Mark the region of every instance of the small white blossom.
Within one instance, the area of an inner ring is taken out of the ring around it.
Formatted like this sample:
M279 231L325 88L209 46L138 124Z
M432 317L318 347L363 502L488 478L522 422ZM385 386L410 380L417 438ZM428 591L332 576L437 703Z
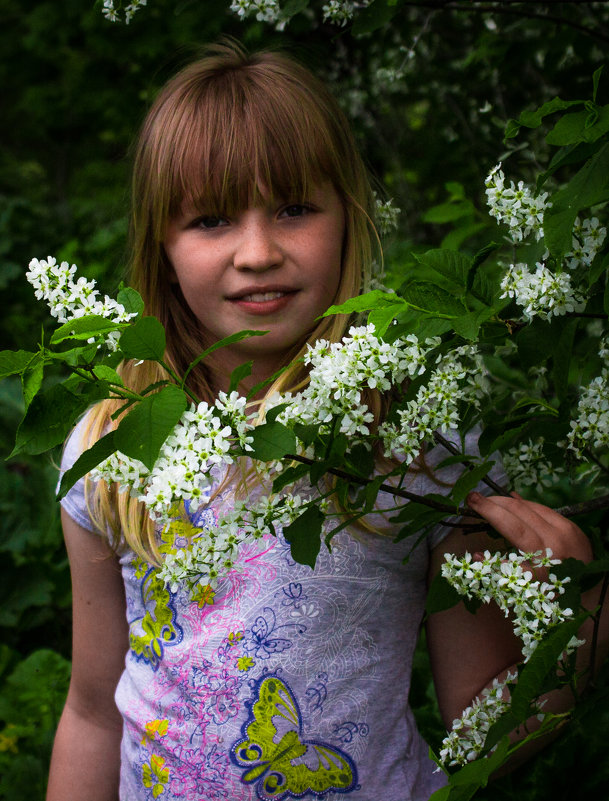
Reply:
M475 563L469 553L462 557L446 554L441 573L461 595L477 598L485 603L495 601L505 615L514 617L514 633L522 640L524 661L528 661L538 644L553 627L573 617L572 609L562 609L556 598L565 592L564 586L569 579L560 580L551 572L546 581L535 579L531 568L550 567L561 562L553 558L550 549L544 553L510 553L506 559L505 554L485 551L481 561ZM444 765L462 765L477 758L483 749L488 731L508 707L507 687L516 680L517 674L509 674L503 683L495 679L492 687L484 690L453 724L452 730L443 741L440 757ZM570 653L584 643L574 637L567 645L565 653Z
M570 422L571 429L568 434L568 446L581 458L586 448L598 449L609 445L609 369L603 368L600 376L595 377L583 390L578 402L576 418Z
M102 9L102 13L105 18L112 22L117 22L121 19L115 5L114 0L104 0ZM135 13L143 6L147 5L147 0L132 0L131 3L124 7L124 21L128 25ZM118 6L122 5L121 1Z
M230 10L237 14L241 19L245 19L251 16L255 16L258 21L274 24L282 24L282 11L277 0L232 0Z
M520 181L517 186L510 180L510 187L506 186L505 177L500 163L492 169L485 181L486 189L487 203L490 208L489 214L495 218L498 222L508 224L511 238L513 242L520 242L532 233L538 241L543 237L543 222L545 209L551 205L547 200L548 192L534 196L531 190Z
M581 221L578 216L574 222L572 241L572 250L564 256L565 262L568 268L572 270L581 267L589 267L593 261L605 240L607 232L605 227L601 227L598 218L594 217Z
M551 462L543 457L543 450L544 442L543 438L539 438L534 442L530 440L526 443L522 443L508 450L503 457L504 468L512 480L513 485L518 491L522 488L535 485L538 491L547 487L559 480L562 469L554 467Z
M47 301L52 316L62 323L88 315L98 315L117 322L127 322L137 314L127 312L121 304L106 295L101 300L94 280L88 281L82 277L74 280L77 268L65 261L58 265L56 259L49 257L45 260L32 259L29 264L29 270L26 274L27 281L34 287L36 299ZM111 332L106 338L106 344L112 350L116 350L120 332Z
M377 197L375 192L375 217L376 223L381 234L386 234L390 231L396 229L398 225L398 220L401 210L400 208L393 206L393 201L390 199L383 201Z
M568 313L583 311L585 304L585 300L582 294L573 288L570 275L566 273L553 274L545 264L537 262L535 272L531 272L525 263L511 264L507 272L501 281L502 297L512 297L523 309L523 316L526 320L530 320L537 316L547 321L553 316L560 316Z

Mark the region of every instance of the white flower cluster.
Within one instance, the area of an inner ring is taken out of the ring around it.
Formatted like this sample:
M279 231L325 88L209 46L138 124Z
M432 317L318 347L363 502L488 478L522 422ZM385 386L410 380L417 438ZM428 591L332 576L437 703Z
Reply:
M88 281L83 277L73 280L78 267L65 261L58 265L55 258L49 257L45 260L32 259L29 264L29 270L26 274L27 281L34 287L36 299L47 301L51 315L61 323L88 315L98 315L119 322L127 322L137 314L128 313L122 305L107 295L101 300L94 280ZM105 342L111 350L115 351L120 333L111 331Z
M240 568L238 553L241 547L276 533L276 527L284 528L300 516L310 499L297 493L263 496L254 501L250 498L246 501L237 501L233 510L220 518L216 526L209 527L186 548L175 549L166 554L158 576L174 593L184 584L194 594L198 587L215 587L219 579Z
M446 553L441 573L461 595L478 598L486 603L494 600L505 615L513 617L515 634L523 641L522 651L525 663L530 658L538 644L554 626L572 617L572 609L562 609L556 598L565 592L564 586L570 579L559 580L554 573L549 573L547 582L535 579L531 569L548 568L561 562L552 558L552 552L548 548L545 554L523 552L506 554L485 552L482 561L473 561L470 552L461 558ZM455 720L451 731L444 740L440 755L443 762L449 765L463 764L476 758L483 749L488 730L507 708L507 687L517 676L509 674L504 681L497 681L467 708L460 719ZM567 645L564 653L569 654L584 642L573 636Z
M114 0L103 0L102 15L111 22L116 22L120 19L118 10L116 9ZM135 13L143 6L147 5L147 0L132 0L132 2L124 8L124 20L127 25L130 22Z
M165 524L171 519L176 503L200 499L204 490L211 485L211 472L216 466L231 465L234 461L234 449L237 444L241 450L251 450L249 433L252 427L244 412L246 399L234 392L229 396L221 391L213 407L204 402L196 406L192 405L185 412L172 433L165 442L151 472L142 463L117 452L99 465L91 474L93 479L118 483L121 490L129 488L132 496L143 502L153 520Z
M362 400L362 392L366 387L383 391L402 384L406 378L420 375L424 370L428 351L438 343L434 341L422 348L414 334L390 343L379 340L372 325L359 327L352 327L340 343L330 343L323 339L309 346L304 358L305 363L311 366L309 383L303 391L295 395L276 396L272 405L288 402L288 408L278 415L278 420L288 426L298 423L319 425L322 432L328 430L335 418L340 418L339 432L352 437L354 441L363 441L369 434L369 424L374 417Z
M255 15L256 20L272 24L277 24L281 27L282 19L282 10L279 5L278 0L232 0L230 10L238 15L242 20Z
M564 586L570 579L559 580L554 573L550 573L546 582L535 579L531 569L545 568L560 564L560 560L551 559L551 551L547 549L546 554L515 552L508 554L484 552L483 561L472 561L472 555L468 552L463 558L445 553L445 561L442 567L442 574L461 595L478 598L488 604L492 599L506 615L514 618L514 632L523 642L522 652L526 662L550 628L572 616L572 609L562 609L555 598L564 593ZM568 651L578 646L574 642L569 644Z
M400 215L401 209L392 205L392 199L385 201L377 198L375 193L375 220L381 234L383 235L397 228L399 215Z
M578 216L574 222L572 241L572 250L565 255L565 262L568 268L572 270L582 266L589 267L593 261L604 242L607 234L606 228L601 226L598 218L594 217L581 221Z
M544 439L540 437L534 442L530 439L525 443L521 443L517 446L510 449L503 455L503 464L506 472L510 477L515 488L519 491L522 487L535 485L538 492L558 481L563 468L556 468L543 454Z
M331 0L322 7L324 21L330 21L341 26L346 25L352 18L356 10L357 4L348 0Z
M571 429L568 434L568 446L579 458L583 458L583 452L587 447L596 449L609 446L609 344L606 340L602 340L599 349L599 355L606 365L602 368L601 375L594 378L587 387L583 389L577 407L577 417L570 422Z
M517 304L523 307L523 316L526 320L530 320L537 316L548 321L553 316L559 316L569 312L578 312L583 310L586 302L584 297L580 292L573 288L570 275L564 272L556 274L550 271L543 263L537 262L535 272L531 272L526 264L520 263L510 265L508 270L501 281L502 297L514 298Z
M494 678L492 687L484 689L471 705L465 709L460 719L453 720L452 729L444 739L439 753L439 757L442 763L449 766L463 765L478 758L479 754L483 751L487 736L491 727L509 708L509 694L507 687L517 679L517 673L508 672L504 682Z
M544 211L551 204L547 202L548 192L535 196L521 180L517 186L511 181L509 187L505 185L505 177L500 164L497 164L485 179L487 203L490 208L490 213L497 221L508 225L512 241L519 242L533 232L538 241L543 237L543 225Z
M423 442L432 438L434 432L440 429L444 432L458 427L459 421L458 405L462 402L472 403L477 406L480 398L487 390L485 370L481 357L474 345L465 345L444 356L438 356L437 366L431 373L429 379L418 391L415 398L411 400L398 412L399 424L384 422L378 429L383 442L386 456L397 455L409 465L419 453Z

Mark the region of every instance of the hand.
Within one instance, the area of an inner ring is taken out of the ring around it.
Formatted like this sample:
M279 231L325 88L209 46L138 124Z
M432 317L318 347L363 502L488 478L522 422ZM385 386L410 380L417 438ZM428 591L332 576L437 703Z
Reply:
M490 523L497 532L518 549L525 552L544 552L547 548L551 549L553 558L560 559L574 558L588 563L593 557L590 541L577 525L548 507L541 504L525 500L514 491L508 496L494 496L486 497L476 492L472 492L466 497L469 507Z

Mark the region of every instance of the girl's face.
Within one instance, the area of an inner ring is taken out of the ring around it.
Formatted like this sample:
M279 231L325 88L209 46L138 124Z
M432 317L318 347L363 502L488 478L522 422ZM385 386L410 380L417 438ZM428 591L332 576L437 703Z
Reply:
M259 380L272 374L280 365L288 352L303 341L314 326L315 318L322 314L334 300L340 281L343 238L345 225L343 205L331 182L316 185L304 202L295 202L289 198L271 201L268 194L261 197L260 204L243 209L230 218L202 214L188 203L183 204L179 215L170 221L164 243L165 251L187 304L201 325L203 346L245 329L268 331L266 335L246 339L217 351L217 365L227 377L234 368L245 361L254 360L254 379Z

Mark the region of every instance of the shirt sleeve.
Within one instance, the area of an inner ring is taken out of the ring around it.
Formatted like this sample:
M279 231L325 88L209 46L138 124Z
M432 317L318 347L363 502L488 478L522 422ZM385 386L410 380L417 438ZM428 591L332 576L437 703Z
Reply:
M453 485L463 473L465 468L461 463L453 464L438 470L437 466L450 455L449 451L441 445L437 445L425 454L425 464L428 469L428 474L422 471L419 475L420 485L416 491L422 494L433 493L448 494ZM503 466L500 454L496 452L487 458L495 463L489 472L487 476L500 486L506 486L508 482ZM476 426L465 435L464 449L465 453L475 457L480 456L478 442L481 432L480 426ZM439 523L427 536L428 547L432 549L437 545L448 535L450 528ZM442 436L461 449L460 435L455 431L450 431ZM481 480L473 490L485 495L492 495L494 490ZM447 518L452 521L457 521L457 517ZM434 476L439 482L434 481Z
M85 480L82 476L70 489L64 498L60 502L62 507L77 524L89 531L99 533L99 529L92 521L87 505L87 500L85 494ZM72 467L85 448L82 442L86 419L84 416L77 424L66 441L62 457L58 486L65 471Z

